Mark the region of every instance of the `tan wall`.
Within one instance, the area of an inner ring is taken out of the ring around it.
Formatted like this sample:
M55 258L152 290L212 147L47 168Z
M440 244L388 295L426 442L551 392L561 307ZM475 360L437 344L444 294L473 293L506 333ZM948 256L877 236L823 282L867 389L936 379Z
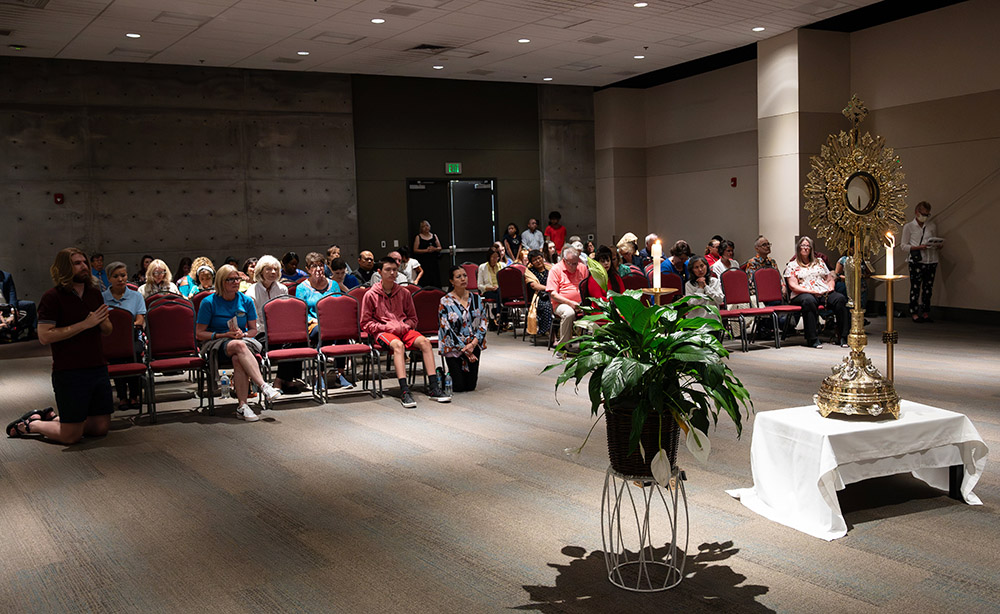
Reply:
M866 102L872 114L864 127L885 138L901 158L908 186L908 218L912 218L912 206L923 199L931 203L939 233L949 241L941 255L933 305L996 311L1000 302L1000 287L991 282L996 276L989 258L983 258L982 246L991 244L1000 225L1000 99L1000 46L995 45L995 25L1000 22L1000 3L987 0L974 0L852 34L851 86ZM909 289L905 281L897 294L904 303ZM897 253L897 272L906 274L906 265Z
M757 135L756 105L757 97L756 62L750 61L646 90L648 229L661 235L666 246L679 239L687 240L695 252L700 254L711 235L719 234L736 242L736 258L741 261L753 254L752 245L758 234ZM642 236L645 231L633 231Z

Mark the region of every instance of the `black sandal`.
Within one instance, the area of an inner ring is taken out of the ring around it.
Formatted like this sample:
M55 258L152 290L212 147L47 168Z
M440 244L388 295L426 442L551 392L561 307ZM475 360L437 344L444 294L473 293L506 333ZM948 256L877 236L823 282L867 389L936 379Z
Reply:
M18 419L8 425L6 429L8 438L16 438L21 437L26 434L30 434L30 421L25 419ZM18 427L22 424L24 425L24 431L23 434Z
M42 410L30 410L21 416L20 420L27 421L31 421L32 416L38 415L40 417L35 420L48 421L52 421L57 415L53 407L49 407Z

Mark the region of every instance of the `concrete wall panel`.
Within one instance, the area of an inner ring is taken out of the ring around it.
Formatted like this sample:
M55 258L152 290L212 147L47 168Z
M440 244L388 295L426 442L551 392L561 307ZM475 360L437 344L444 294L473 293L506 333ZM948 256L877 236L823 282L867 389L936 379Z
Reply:
M74 179L85 179L90 173L86 145L86 125L82 111L61 109L35 110L12 108L8 112L0 114L0 158L4 174L9 181L30 180L47 181L57 177L65 180Z
M546 120L541 123L541 164L543 177L542 190L542 204L546 215L553 210L559 210L562 215L562 222L567 228L568 235L578 234L582 236L596 232L596 211L594 125L593 121L578 121Z
M326 115L305 115L276 117L265 115L248 116L244 122L245 130L248 176L252 178L278 178L297 179L320 178L348 180L355 177L355 156L353 146L353 128L351 116L346 114Z

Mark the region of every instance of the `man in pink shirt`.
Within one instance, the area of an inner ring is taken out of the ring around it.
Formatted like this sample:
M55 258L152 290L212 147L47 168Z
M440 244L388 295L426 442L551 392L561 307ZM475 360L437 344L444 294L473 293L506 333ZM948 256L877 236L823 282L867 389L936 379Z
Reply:
M387 256L381 260L378 272L381 276L381 282L375 285L363 296L361 307L360 328L374 338L382 349L388 349L392 354L401 392L401 402L404 408L417 407L408 386L405 365L405 351L416 350L421 352L426 373L430 382L428 397L439 402L448 402L452 399L441 391L435 374L435 363L432 346L428 339L415 330L417 318L411 293L396 283L398 264L395 258Z
M555 308L554 313L561 318L559 344L567 343L572 337L574 321L581 314L580 310L581 296L578 285L588 276L588 266L581 261L578 250L569 244L562 249L562 260L550 270L546 286L546 290L550 295L552 303Z

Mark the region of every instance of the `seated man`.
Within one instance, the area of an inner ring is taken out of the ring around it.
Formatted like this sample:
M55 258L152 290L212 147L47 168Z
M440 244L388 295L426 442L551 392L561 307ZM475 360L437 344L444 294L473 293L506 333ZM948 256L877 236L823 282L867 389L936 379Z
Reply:
M574 321L580 314L581 295L579 289L580 283L588 276L589 272L587 265L581 262L578 250L570 245L565 245L562 251L562 260L549 271L546 287L555 310L555 315L561 318L558 345L566 344L572 337Z
M379 269L381 282L374 285L364 296L361 306L360 324L362 329L383 348L391 351L401 392L401 402L404 408L417 407L408 386L405 363L405 351L414 349L421 352L425 369L430 381L429 397L438 402L449 402L452 398L443 394L435 376L435 360L431 343L422 335L413 329L417 326L417 317L411 293L396 283L398 264L394 258L388 256L381 259Z
M359 265L357 270L354 273L355 277L359 280L362 285L375 285L370 283L372 275L376 272L374 255L371 251L365 250L360 253L358 260Z
M340 257L333 259L330 263L330 277L333 281L337 282L340 287L349 290L359 286L361 282L353 275L348 273L348 264Z
M0 324L0 329L4 329L4 334L9 335L12 341L29 338L35 335L37 327L37 312L35 303L31 301L19 300L12 275L0 270L0 311L6 325Z
M106 272L104 270L104 255L101 253L95 253L90 257L90 261L92 276L96 278L100 285L100 290L103 291L110 286L110 282Z
M406 275L401 269L397 269L397 273L395 278L395 282L400 285L405 285L410 283L410 281ZM381 269L376 269L371 276L371 286L373 287L382 283ZM397 267L402 267L402 254L398 251L391 251L387 254L387 258L391 258L397 263Z

